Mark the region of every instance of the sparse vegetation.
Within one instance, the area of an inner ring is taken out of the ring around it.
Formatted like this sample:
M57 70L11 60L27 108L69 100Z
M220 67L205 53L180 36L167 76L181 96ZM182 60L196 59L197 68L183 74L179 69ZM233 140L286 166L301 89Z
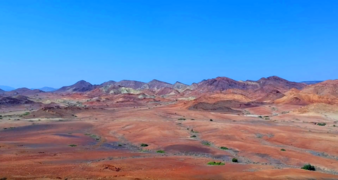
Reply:
M232 158L232 162L237 163L238 163L238 159L236 158Z
M228 150L228 148L223 146L219 148L223 150Z
M72 144L68 146L72 147L76 147L78 145Z
M207 165L224 165L226 164L222 162L218 162L212 161L207 163L209 164Z
M196 135L192 135L191 138L196 138L197 136Z
M207 146L211 146L211 143L207 141L202 141L202 144Z
M304 165L301 169L312 171L315 171L316 170L315 167L310 164L305 164L307 165Z
M198 133L198 131L194 131L192 128L191 131L193 133Z
M90 137L96 140L97 141L101 140L100 139L100 137L94 134L92 134L86 133L85 135Z
M29 112L24 112L26 113L22 114L22 116L26 116L30 114Z
M147 147L149 145L144 143L143 143L142 142L141 147Z
M165 153L165 151L163 150L158 150L157 153Z
M285 149L281 149L281 151L287 151Z
M194 120L196 119L192 119L190 120Z
M187 120L184 118L180 118L177 120Z
M213 121L213 119L210 119L210 121Z
M318 126L325 126L327 124L325 123L317 123Z

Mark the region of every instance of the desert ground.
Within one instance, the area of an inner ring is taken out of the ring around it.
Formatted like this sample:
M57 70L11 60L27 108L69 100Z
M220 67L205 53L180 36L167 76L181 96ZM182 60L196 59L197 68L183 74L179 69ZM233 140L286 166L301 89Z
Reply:
M0 179L120 179L124 180L157 179L239 179L243 180L260 179L338 179L338 113L335 105L315 103L308 104L264 102L238 105L239 101L254 102L239 96L227 93L215 93L191 100L177 97L135 98L140 96L130 93L100 96L100 101L89 93L96 93L92 91L88 93L75 93L64 95L53 93L42 93L27 95L32 102L12 106L4 105L0 107ZM315 166L316 171L308 171L300 168L309 163ZM221 165L209 165L210 162L221 162ZM200 102L213 104L214 109ZM238 162L232 162L235 157ZM214 104L222 100L222 103Z

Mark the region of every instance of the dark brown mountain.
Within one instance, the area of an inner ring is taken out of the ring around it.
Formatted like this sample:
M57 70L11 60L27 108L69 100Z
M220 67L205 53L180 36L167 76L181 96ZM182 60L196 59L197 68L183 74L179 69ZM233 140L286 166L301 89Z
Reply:
M109 86L109 85L113 85L117 82L115 81L111 81L113 80L109 81L108 81L101 84L100 87Z
M253 89L257 89L259 88L259 84L255 83L250 83L237 81L226 77L217 77L217 78L205 80L198 83L194 89L200 92L213 92L220 91L218 92L224 91L228 89L240 89L244 90Z
M92 84L83 80L79 81L73 85L69 86L65 86L61 88L54 92L60 93L69 92L83 92L90 91L96 88L97 87L96 85L92 85Z
M292 88L299 89L306 87L306 84L303 83L291 82L276 76L270 76L272 77L264 78L259 79L261 80L255 81L250 81L252 80L244 81L238 81L225 77L219 77L202 81L196 85L192 86L196 91L205 93L208 92L221 92L230 89L250 90L259 91L265 93L271 92L272 90L276 90L284 92Z
M8 106L15 105L28 104L33 103L35 103L27 98L29 97L23 96L19 95L21 96L7 97L0 97L0 105L4 105Z
M113 85L117 86L121 86L134 89L147 89L144 87L146 84L146 83L138 81L127 80L124 80L117 82Z
M155 90L157 90L163 88L168 87L172 88L173 86L174 85L165 82L154 79L155 80L153 80L148 83L147 82L148 89Z
M221 101L214 103L200 102L190 107L189 106L189 110L200 110L207 111L218 112L234 114L242 114L242 111L236 110L235 110L228 106L233 106L235 105L231 102L224 101ZM236 105L237 107L237 104Z
M182 91L186 90L189 86L183 83L177 81L173 86L173 88L178 90Z
M302 89L307 86L305 83L292 82L276 76L272 76L267 78L262 78L256 82L260 84L261 88L262 87L270 85L272 86L283 87L284 89L288 89L288 90L293 88L298 89Z

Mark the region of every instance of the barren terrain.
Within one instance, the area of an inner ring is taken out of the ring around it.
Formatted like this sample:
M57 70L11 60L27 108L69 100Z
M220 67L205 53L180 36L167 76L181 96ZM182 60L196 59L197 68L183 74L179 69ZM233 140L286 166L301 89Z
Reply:
M213 92L209 86L200 89L211 91L207 94L200 94L192 87L183 86L183 90L167 91L170 87L167 83L160 87L155 80L147 89L144 84L132 83L134 92L120 93L121 86L108 86L116 93L104 93L103 89L83 83L90 89L80 88L81 92L69 92L71 88L62 88L68 92L25 94L29 98L9 99L15 104L9 104L4 98L0 111L0 178L15 179L162 179L308 179L338 179L338 117L337 106L331 103L322 104L325 97L320 94L320 103L307 100L305 104L301 103L285 103L284 99L291 99L290 95L285 88L277 88L272 92L278 96L271 95L270 91L263 93L262 88L255 84L248 89L242 88L234 92L225 88L223 92ZM309 163L315 166L316 171L308 171L300 168ZM221 162L225 165L208 165L209 162ZM244 86L238 82L234 89ZM239 162L232 162L235 157ZM301 88L306 85L296 85ZM5 96L16 97L10 94ZM256 85L258 89L251 88Z

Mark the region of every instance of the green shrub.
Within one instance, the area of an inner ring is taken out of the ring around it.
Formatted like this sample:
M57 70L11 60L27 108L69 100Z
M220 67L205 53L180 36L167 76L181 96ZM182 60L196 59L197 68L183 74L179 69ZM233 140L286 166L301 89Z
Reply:
M213 121L213 119L210 119L210 121Z
M224 165L226 164L222 162L218 162L212 161L207 163L209 164L207 165Z
M143 143L142 142L141 147L147 147L149 145L144 143Z
M194 120L196 119L192 119L190 120Z
M78 145L72 144L68 146L72 147L76 147Z
M211 144L207 141L203 141L202 144L207 146L211 146Z
M184 118L180 118L177 120L187 120Z
M301 169L312 171L315 171L315 167L310 164L305 164L307 165L304 165Z
M224 150L228 150L228 148L226 147L222 147L224 146L220 147L220 149Z
M192 135L191 138L196 138L197 136L196 135Z
M165 153L165 151L163 150L158 150L157 153Z
M285 149L281 149L281 151L287 151Z
M26 116L30 114L29 112L24 112L26 113L22 114L22 116Z
M236 158L232 158L232 162L237 163L238 163L238 159Z
M317 125L321 126L325 126L327 124L325 123L317 123Z

